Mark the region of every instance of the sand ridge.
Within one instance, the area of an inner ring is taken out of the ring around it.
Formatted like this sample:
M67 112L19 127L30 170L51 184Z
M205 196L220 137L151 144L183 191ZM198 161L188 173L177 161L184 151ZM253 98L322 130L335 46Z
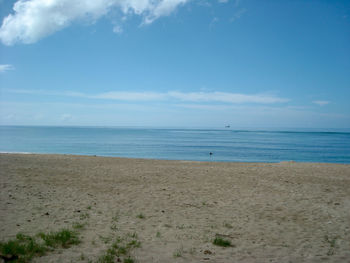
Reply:
M4 241L14 237L19 232L34 234L40 231L49 231L71 226L74 222L83 222L87 225L81 232L82 243L67 250L62 250L34 260L34 262L95 262L108 246L108 239L136 232L142 246L132 252L138 262L350 262L350 165L284 162L280 163L229 163L173 161L62 155L12 154L0 154L0 213L0 239ZM213 245L212 240L218 235L231 241L232 247L224 248ZM334 240L334 247L329 243Z

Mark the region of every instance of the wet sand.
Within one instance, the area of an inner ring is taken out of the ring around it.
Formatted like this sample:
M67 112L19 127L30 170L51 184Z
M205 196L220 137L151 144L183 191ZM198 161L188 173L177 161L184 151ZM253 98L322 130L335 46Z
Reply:
M80 232L82 243L67 249L61 249L36 259L32 262L93 262L109 247L109 240L135 232L142 246L131 252L138 262L350 262L350 165L284 162L280 163L224 163L152 160L61 155L0 154L0 240L5 241L12 238L19 232L30 234L69 227L78 222L87 224ZM224 248L211 244L217 235L231 241L232 246Z

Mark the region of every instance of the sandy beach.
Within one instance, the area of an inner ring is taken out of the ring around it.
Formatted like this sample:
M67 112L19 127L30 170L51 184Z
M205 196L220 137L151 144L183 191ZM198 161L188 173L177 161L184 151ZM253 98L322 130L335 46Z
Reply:
M131 255L139 262L350 262L350 165L284 162L280 163L230 163L171 161L60 155L12 154L0 154L0 213L0 240L5 241L14 238L18 232L33 235L41 231L55 231L62 228L69 228L78 223L85 225L79 231L81 244L65 249L58 249L42 257L35 257L32 262L96 262L109 246L113 239L129 235L137 236L141 246L132 250ZM230 247L222 247L212 244L216 236L232 242Z

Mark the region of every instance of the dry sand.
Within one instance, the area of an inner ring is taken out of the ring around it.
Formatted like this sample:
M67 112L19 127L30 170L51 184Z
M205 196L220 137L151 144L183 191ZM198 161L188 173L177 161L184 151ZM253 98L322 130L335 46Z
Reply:
M30 234L70 227L75 222L86 222L86 228L80 231L82 244L66 249L62 249L37 259L32 262L95 262L108 246L108 239L136 232L142 246L131 252L138 262L350 262L350 165L303 163L286 162L273 164L261 163L226 163L171 161L56 155L42 155L0 154L1 199L0 203L1 215L0 222L1 234L0 239L4 241L14 237L19 232ZM234 246L225 248L211 244L217 233L230 240ZM137 218L142 213L145 218Z

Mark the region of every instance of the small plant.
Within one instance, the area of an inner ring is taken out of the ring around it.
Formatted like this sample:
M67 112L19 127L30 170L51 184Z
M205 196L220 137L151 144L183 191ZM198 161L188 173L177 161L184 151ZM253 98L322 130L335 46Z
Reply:
M183 251L183 247L180 247L180 248L174 251L173 255L175 258L180 257L182 257Z
M129 257L125 259L124 258L124 263L134 263L134 259L133 259Z
M136 240L133 240L128 243L127 244L127 248L137 248L141 247L141 242L140 242Z
M137 215L137 218L141 219L145 219L145 216L141 213Z
M112 224L110 228L111 230L116 231L118 230L118 228L116 224Z
M213 244L219 246L224 247L228 247L232 246L230 241L228 240L226 240L220 237L216 237L213 242Z
M45 254L48 250L48 248L40 244L32 237L22 234L18 234L15 240L11 240L7 242L0 242L0 254L6 256L10 262L10 260L16 260L20 262L28 262L35 256L41 256Z
M123 262L129 263L133 263L135 259L131 258L130 253L133 248L137 248L141 246L141 243L135 239L130 240L129 238L133 236L133 237L137 237L136 233L132 234L128 234L125 238L116 238L115 240L107 250L105 254L100 257L97 262L100 263L112 263L116 262L116 257L118 261L118 262L122 262L119 260L123 259Z
M33 257L37 256L41 256L52 250L57 247L67 248L74 244L78 244L80 241L76 232L66 229L56 232L52 232L48 234L40 233L33 237L19 233L14 240L10 240L6 242L0 242L0 254L4 256L8 261L21 262L29 262Z
M104 243L107 244L111 242L112 238L113 237L105 237L101 235L99 235L100 240Z
M86 208L89 210L91 210L92 206L91 208L91 205Z
M159 231L156 233L156 237L159 238L161 237L161 233Z
M73 222L73 228L79 230L84 228L86 224L84 223L75 222L74 224Z
M223 226L224 224L224 227L231 229L234 227L230 224L226 222L224 222Z
M84 220L89 218L91 216L87 213L84 213L80 215L80 220Z
M118 222L119 217L118 216L117 214L113 216L112 219L113 222Z
M334 254L335 252L336 245L336 241L338 238L339 237L329 238L326 234L325 239L325 240L328 244L329 242L330 247L327 253L328 256L330 256Z
M132 232L134 233L129 233L126 235L132 238L138 238L138 236L136 232Z
M63 229L63 230L56 232L52 232L48 234L41 233L37 234L44 240L46 246L55 248L56 247L60 246L64 248L68 248L71 245L79 244L80 242L77 233L73 231L67 229Z

